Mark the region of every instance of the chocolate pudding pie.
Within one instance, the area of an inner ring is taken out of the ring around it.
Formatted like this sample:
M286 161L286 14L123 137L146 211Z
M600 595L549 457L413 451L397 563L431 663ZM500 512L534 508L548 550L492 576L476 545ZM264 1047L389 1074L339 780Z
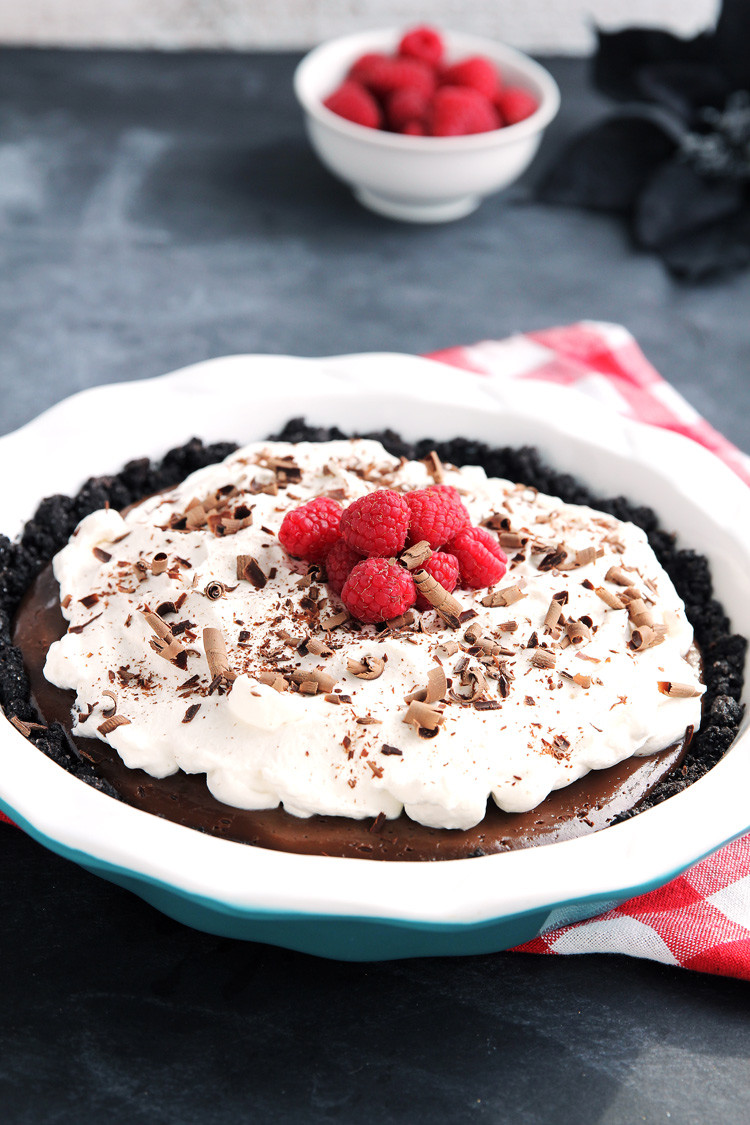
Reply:
M728 622L712 597L705 559L675 547L648 510L592 498L572 479L551 473L530 450L491 450L465 442L407 447L393 435L351 439L291 423L280 436L232 452L191 443L156 470L137 462L109 481L91 482L78 498L47 500L18 545L4 547L16 577L5 585L9 609L35 571L18 609L1 686L6 714L45 751L86 780L137 807L211 834L278 850L385 859L461 858L566 839L604 827L682 788L720 758L737 732L744 640L729 635ZM404 539L387 561L421 600L396 616L365 623L346 609L357 604L326 574L324 561L291 557L278 537L285 519L321 497L342 509L381 490L401 498L437 488L448 489L508 569L486 587L463 571L454 590L431 577L431 556L450 554L451 544Z

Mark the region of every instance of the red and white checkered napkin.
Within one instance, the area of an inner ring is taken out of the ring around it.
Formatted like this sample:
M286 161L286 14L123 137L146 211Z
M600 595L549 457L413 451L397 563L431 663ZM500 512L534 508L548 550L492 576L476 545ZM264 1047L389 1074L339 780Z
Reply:
M550 954L623 953L709 973L750 980L750 834L731 843L662 888L635 898L596 918L550 930L520 947L520 951ZM442 351L430 357L497 380L536 379L571 386L627 416L684 434L710 449L750 485L750 459L716 431L651 366L630 334L622 326L593 322L581 323Z

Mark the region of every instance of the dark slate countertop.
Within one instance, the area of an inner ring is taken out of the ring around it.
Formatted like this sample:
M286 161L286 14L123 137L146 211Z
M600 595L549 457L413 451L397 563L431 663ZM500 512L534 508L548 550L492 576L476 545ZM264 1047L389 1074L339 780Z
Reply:
M696 288L675 286L655 259L633 252L620 225L607 218L530 204L527 181L458 224L413 228L371 216L319 167L307 146L290 89L292 55L170 55L4 50L0 60L0 433L14 428L64 396L93 384L149 377L209 356L253 351L316 355L371 350L419 352L584 318L618 321L633 331L653 364L716 426L748 451L750 273ZM429 1122L594 1123L748 1121L748 985L614 956L548 958L517 954L364 965L338 963L203 935L164 918L136 898L49 854L14 829L0 825L0 1106L10 1123L290 1122ZM552 60L564 106L539 159L549 160L565 136L604 107L586 87L583 62Z

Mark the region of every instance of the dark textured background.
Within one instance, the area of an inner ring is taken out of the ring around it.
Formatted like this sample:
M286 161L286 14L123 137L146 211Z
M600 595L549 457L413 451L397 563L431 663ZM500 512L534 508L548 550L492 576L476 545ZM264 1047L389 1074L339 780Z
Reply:
M389 223L364 211L314 162L289 88L294 57L2 51L0 72L0 433L10 430L69 393L93 384L151 376L212 355L252 351L318 355L367 350L421 351L584 318L618 320L635 333L649 358L710 420L748 450L750 274L697 288L675 287L656 260L633 252L621 227L608 218L538 207L528 202L528 181L459 224L421 228ZM4 1120L14 1123L267 1122L579 1122L748 1122L750 1097L748 985L616 957L548 958L510 955L353 966L201 935L163 918L140 901L45 852L13 828L0 829L0 1103ZM545 145L537 173L565 136L601 111L603 103L586 90L584 63L552 61L563 95L563 110Z

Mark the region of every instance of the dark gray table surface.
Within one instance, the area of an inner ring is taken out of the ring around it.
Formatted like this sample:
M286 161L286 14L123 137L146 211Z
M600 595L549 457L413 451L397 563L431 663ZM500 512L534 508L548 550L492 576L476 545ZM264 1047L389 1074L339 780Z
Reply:
M533 206L526 181L461 223L421 229L370 216L319 167L308 148L290 89L292 55L164 55L6 50L0 58L0 432L8 431L74 390L100 383L148 377L209 356L250 351L319 355L381 349L415 352L586 318L619 321L636 335L650 359L715 425L748 450L750 273L696 288L676 287L655 259L633 252L621 227L608 218ZM132 896L43 851L14 828L0 828L0 1105L6 1122L434 1122L749 1122L750 1091L748 985L619 957L545 958L514 954L367 965L342 964L202 935L171 922ZM543 166L570 132L602 111L603 103L586 88L584 63L556 59L549 64L563 87L563 110L539 157Z

